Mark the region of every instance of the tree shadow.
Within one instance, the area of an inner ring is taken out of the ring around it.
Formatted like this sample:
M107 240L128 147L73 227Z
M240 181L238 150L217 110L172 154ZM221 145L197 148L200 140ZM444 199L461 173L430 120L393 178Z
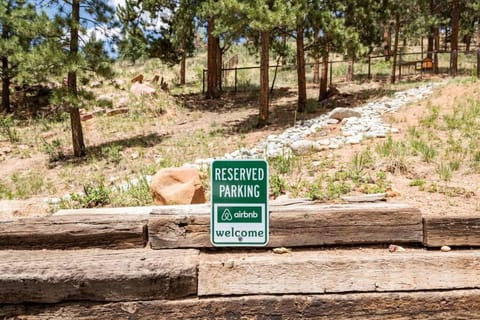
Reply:
M97 160L109 159L121 159L122 155L120 152L127 148L138 147L146 148L155 146L163 142L169 135L165 134L152 133L147 135L138 135L122 139L105 142L97 145L87 147L86 155L82 157L75 157L72 153L62 155L50 162L57 164L65 163L74 164L82 164L89 161L93 158Z
M223 130L224 134L229 135L245 134L255 132L284 130L300 122L318 117L329 112L337 107L350 108L356 107L385 96L391 96L396 92L401 90L389 89L380 87L378 88L366 88L353 92L341 92L322 101L312 98L307 100L305 112L300 113L296 112L297 105L295 99L283 99L286 98L293 98L297 95L296 90L287 90L278 94L275 92L272 96L272 105L270 109L268 122L266 126L262 127L258 127L258 113L252 114L241 120L234 119L227 122ZM254 103L252 107L257 107ZM313 87L314 91L317 88Z
M222 113L227 113L232 111L232 110L244 108L248 106L254 107L259 98L259 88L252 88L248 90L240 90L236 92L228 90L223 92L219 98L215 99L206 99L204 95L200 93L183 94L175 95L174 96L179 104L189 111L206 111ZM292 92L286 87L281 87L283 88L273 89L272 96L276 98L284 98L293 96L297 93Z

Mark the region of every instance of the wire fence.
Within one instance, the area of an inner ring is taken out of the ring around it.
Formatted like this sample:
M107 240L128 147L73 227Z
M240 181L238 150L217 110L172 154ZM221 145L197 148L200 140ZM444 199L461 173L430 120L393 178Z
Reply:
M442 76L452 76L451 55L457 55L457 70L456 75L463 76L480 76L480 51L434 51L432 52L423 52L401 53L397 54L397 64L395 72L397 81L421 79L425 76L437 75ZM333 60L329 61L328 68L328 84L333 85L341 83L368 81L389 81L392 75L393 56L377 55L373 55L353 61ZM259 88L260 66L251 66L249 67L222 68L221 87L223 91L241 91ZM291 87L297 85L297 78L296 65L269 65L269 77L272 88ZM309 62L306 66L306 82L314 85L314 64ZM203 69L202 92L205 93L208 69Z

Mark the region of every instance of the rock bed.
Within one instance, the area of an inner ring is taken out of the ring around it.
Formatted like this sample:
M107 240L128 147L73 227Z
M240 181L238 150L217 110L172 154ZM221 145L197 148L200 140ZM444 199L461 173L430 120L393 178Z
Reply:
M328 113L309 120L300 121L294 126L287 129L282 133L277 135L271 135L251 149L243 148L224 155L224 159L268 158L282 155L299 154L309 151L316 150L336 149L344 145L357 144L366 138L373 138L384 137L391 133L398 133L398 129L394 128L382 120L383 114L397 111L400 107L423 99L432 94L433 90L440 83L430 83L418 87L395 93L392 98L384 99L353 108L337 108ZM342 135L318 140L311 140L306 137L319 131L327 125L341 123ZM210 165L214 158L198 159L194 162L193 166L201 168ZM188 167L193 164L184 164Z
M442 83L429 83L410 89L395 93L392 98L384 98L378 101L371 102L361 106L352 108L335 108L330 112L308 120L298 122L295 126L288 128L280 134L272 134L252 148L242 148L226 154L222 157L213 158L197 159L193 163L185 163L184 166L202 169L208 168L215 159L251 159L266 158L278 156L289 156L293 153L300 154L307 152L333 149L337 149L344 145L359 144L364 138L375 138L384 137L392 133L397 133L399 130L381 120L383 114L397 111L400 107L423 99L432 94L435 87ZM342 135L316 140L308 139L308 136L320 131L324 127L333 124L341 124ZM140 183L141 179L134 179L122 183L114 188L125 190ZM46 198L45 203L55 204L61 202L60 198ZM150 183L153 176L145 176L146 182ZM69 200L72 195L68 194L61 199Z

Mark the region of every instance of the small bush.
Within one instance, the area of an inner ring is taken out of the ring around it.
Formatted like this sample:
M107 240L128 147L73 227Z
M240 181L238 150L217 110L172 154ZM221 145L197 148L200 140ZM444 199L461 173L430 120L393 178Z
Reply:
M14 128L15 124L14 120L13 120L12 116L7 116L5 117L0 117L0 136L2 136L9 140L12 144L19 141L19 135L16 129Z

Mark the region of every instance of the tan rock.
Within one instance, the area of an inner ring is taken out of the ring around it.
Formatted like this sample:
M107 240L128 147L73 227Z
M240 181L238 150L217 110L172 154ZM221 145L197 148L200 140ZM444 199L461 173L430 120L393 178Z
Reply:
M109 116L113 116L121 114L128 113L129 111L129 109L127 108L116 108L118 109L114 109L107 111L106 115Z
M153 197L156 204L164 205L183 204L197 204L206 202L205 193L203 188L198 170L194 168L165 168L157 172L152 179L150 189Z
M449 246L443 245L445 246L442 246L440 250L443 252L447 252L451 251L451 248Z
M81 121L85 121L89 120L93 118L93 114L91 113L87 113L85 114L81 114L80 119Z
M403 252L406 250L402 247L397 245L392 244L388 246L390 247L388 248L390 252Z
M137 83L137 82L141 84L143 83L144 76L142 75L144 74L138 74L138 75L131 79L131 83Z
M149 95L154 95L156 92L156 90L150 86L146 84L139 83L135 83L131 85L130 91L131 93L136 96Z

